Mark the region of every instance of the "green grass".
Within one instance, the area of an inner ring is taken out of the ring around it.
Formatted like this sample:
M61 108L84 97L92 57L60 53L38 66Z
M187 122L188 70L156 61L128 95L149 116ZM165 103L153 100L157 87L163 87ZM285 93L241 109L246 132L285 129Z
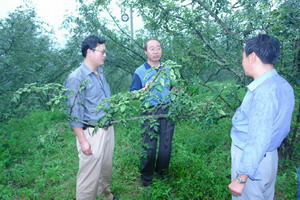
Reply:
M173 141L173 149L170 167L163 179L155 177L153 185L147 188L143 187L140 182L139 168L141 151L139 124L135 121L126 127L119 125L115 126L116 146L115 144L112 190L116 196L123 200L164 200L203 199L216 200L231 199L227 186L230 181L230 138L229 133L231 126L230 119L222 119L218 123L208 127L200 123L193 124L189 121L177 123ZM8 122L0 124L0 171L0 199L75 199L75 192L76 176L78 168L78 161L75 143L75 137L65 119L65 115L61 112L36 111L21 119L14 119ZM283 158L280 162L277 180L276 193L278 199L295 199L297 188L297 160L291 161Z

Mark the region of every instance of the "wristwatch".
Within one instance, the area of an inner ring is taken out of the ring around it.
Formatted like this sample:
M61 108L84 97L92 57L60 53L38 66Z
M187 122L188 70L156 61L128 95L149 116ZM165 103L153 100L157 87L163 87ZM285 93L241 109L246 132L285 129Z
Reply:
M236 179L238 183L243 184L247 183L245 182L247 181L242 181L242 180L238 175L238 173L236 177L235 179Z

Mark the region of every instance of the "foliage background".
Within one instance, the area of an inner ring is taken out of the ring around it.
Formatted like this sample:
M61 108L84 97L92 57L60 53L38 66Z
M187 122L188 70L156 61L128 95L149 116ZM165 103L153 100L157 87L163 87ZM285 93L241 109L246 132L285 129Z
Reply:
M118 5L124 9L133 8L143 19L145 28L136 33L133 39L130 35L129 27L121 26L117 17L112 15L110 19L103 18L103 13L112 13L111 1L94 0L90 4L80 0L80 16L67 16L63 25L69 29L69 38L65 47L59 49L52 39L56 35L44 28L45 23L37 17L33 7L19 7L6 18L0 20L0 124L0 168L1 172L0 185L0 198L5 199L70 199L74 197L75 176L77 169L77 159L73 135L65 121L65 116L60 108L49 112L53 108L48 102L61 91L60 86L70 72L79 66L82 59L80 52L80 43L87 35L94 34L102 36L107 40L108 56L104 67L105 75L115 96L127 95L134 70L144 62L145 58L142 46L146 38L159 38L163 45L163 61L172 60L181 65L180 73L187 89L187 94L183 100L189 95L195 105L209 105L201 118L178 121L175 137L171 167L165 180L156 179L154 184L149 191L140 187L138 170L140 150L139 122L132 122L126 125L116 125L116 144L113 190L124 199L230 199L227 189L229 176L230 120L235 110L239 105L245 92L245 86L252 80L244 76L241 66L241 53L246 40L260 33L267 33L277 37L281 44L281 57L275 67L291 84L295 90L296 103L291 132L280 148L280 163L276 188L277 199L292 199L296 197L297 171L299 164L299 142L300 106L299 101L300 67L300 30L299 1L289 0L244 1L210 0L206 1L198 0L189 1L173 0L156 1L134 0L121 0ZM12 101L17 93L22 101ZM51 103L58 105L58 100Z

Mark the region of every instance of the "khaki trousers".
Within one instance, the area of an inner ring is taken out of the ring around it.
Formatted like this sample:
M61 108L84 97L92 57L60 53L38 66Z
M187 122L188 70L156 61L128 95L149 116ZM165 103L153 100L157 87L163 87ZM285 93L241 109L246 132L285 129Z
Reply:
M271 152L267 152L266 155L260 163L257 170L261 173L263 179L259 180L251 180L249 177L247 180L242 196L236 197L232 196L232 200L273 200L275 191L275 185L277 173L278 161L278 156L277 149ZM232 142L231 151L232 166L231 171L231 179L233 180L236 176L236 171L238 167L244 151L236 147Z
M114 129L111 125L108 129L98 128L97 132L93 133L94 128L87 128L84 133L91 146L93 155L88 156L83 153L80 146L78 139L77 140L77 145L79 161L79 170L77 175L76 196L76 200L94 200L97 194L99 195L103 194L109 199L114 198L110 191L109 187L111 183L112 171L112 161L114 146Z

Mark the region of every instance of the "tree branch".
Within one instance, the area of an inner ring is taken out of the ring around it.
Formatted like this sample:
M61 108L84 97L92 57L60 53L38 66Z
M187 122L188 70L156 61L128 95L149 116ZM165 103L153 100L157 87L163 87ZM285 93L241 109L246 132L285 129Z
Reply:
M129 35L121 28L117 22L116 23L115 17L113 17L107 7L105 7L106 10L110 16L113 20L116 25L122 33L132 40L134 43L142 49L143 49L143 46L142 46L133 39L135 38L133 38Z
M218 15L213 12L203 1L199 0L195 0L195 2L199 3L213 18L215 18L219 25L226 31L228 35L233 36L235 35L233 33L226 25L218 16Z

